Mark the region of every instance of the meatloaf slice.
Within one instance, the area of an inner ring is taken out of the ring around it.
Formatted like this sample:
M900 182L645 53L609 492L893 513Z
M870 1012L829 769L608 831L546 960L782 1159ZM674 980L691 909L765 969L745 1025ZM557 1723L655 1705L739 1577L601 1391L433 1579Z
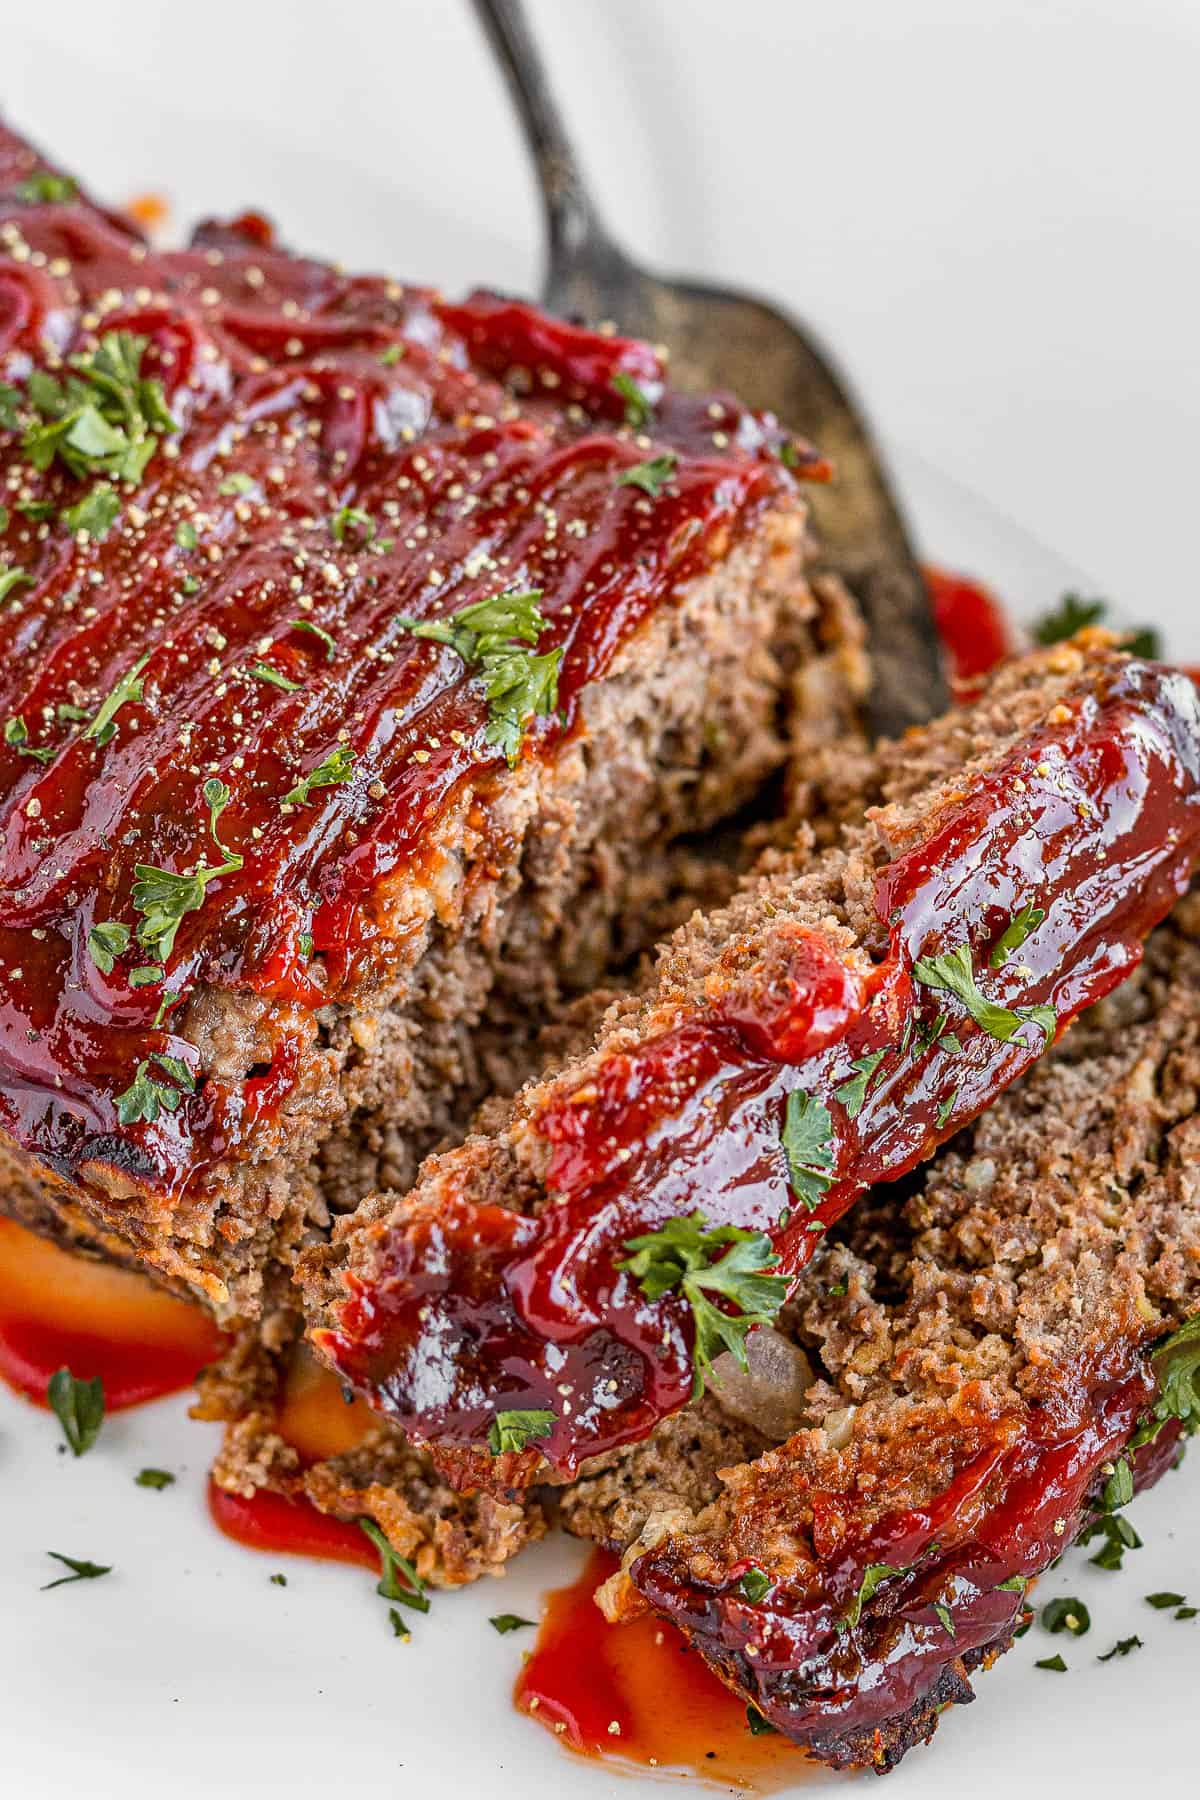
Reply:
M810 1365L799 1430L763 1453L761 1431L704 1400L704 1415L678 1414L646 1441L603 1460L560 1500L566 1525L624 1550L624 1569L599 1596L613 1619L649 1605L681 1625L719 1674L779 1728L829 1763L890 1769L915 1742L930 1737L946 1702L973 1698L967 1674L1007 1647L1024 1611L1026 1587L1080 1533L1120 1542L1119 1507L1177 1458L1179 1433L1200 1426L1200 895L1189 898L1150 942L1142 969L924 1170L901 1210L878 1194L847 1216L841 1241L827 1241L800 1279L783 1326L792 1356ZM792 1374L774 1385L791 1404Z
M590 1053L521 1091L503 1124L428 1162L413 1192L375 1200L308 1269L319 1349L465 1486L570 1475L584 1457L645 1434L702 1382L707 1358L771 1315L831 1224L864 1188L907 1171L1027 1069L1066 1024L1137 965L1143 936L1182 891L1200 848L1200 710L1187 677L1120 655L1095 638L1010 665L978 704L883 748L867 785L883 802L819 856L802 840L790 855L772 856L727 908L690 922L666 945L648 988L611 1010Z
M726 396L681 397L648 346L563 325L526 306L481 295L465 304L283 252L260 217L201 229L187 250L160 253L0 129L0 1142L24 1182L225 1314L254 1314L270 1273L378 1182L403 1182L486 1083L485 1033L544 1013L633 946L673 877L675 844L741 806L786 755L793 694L842 710L864 686L858 623L834 585L809 586L803 478L825 472L814 454Z

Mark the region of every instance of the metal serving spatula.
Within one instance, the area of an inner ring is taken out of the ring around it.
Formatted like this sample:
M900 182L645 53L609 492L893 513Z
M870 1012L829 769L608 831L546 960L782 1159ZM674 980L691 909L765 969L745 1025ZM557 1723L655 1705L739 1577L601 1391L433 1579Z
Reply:
M885 469L861 411L813 337L773 306L749 295L683 280L664 280L641 269L628 258L605 228L587 188L519 0L472 0L515 98L537 171L547 222L548 266L541 299L550 311L594 323L609 319L625 332L668 347L673 380L692 389L729 388L755 409L768 410L815 444L836 466L834 483L809 493L827 564L839 573L858 599L867 622L876 678L869 710L875 732L892 735L945 709L948 697L926 589Z

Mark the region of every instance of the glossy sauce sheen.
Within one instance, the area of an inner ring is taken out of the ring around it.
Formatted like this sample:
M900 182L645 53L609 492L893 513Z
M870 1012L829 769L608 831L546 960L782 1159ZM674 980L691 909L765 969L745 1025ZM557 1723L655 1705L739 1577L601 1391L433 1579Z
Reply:
M400 619L446 615L507 588L543 590L541 652L562 646L558 717L534 721L523 754L542 756L577 722L581 695L644 620L798 490L778 454L784 436L723 397L692 400L664 390L662 364L648 346L559 324L527 306L482 296L461 305L372 276L355 277L276 249L262 219L202 229L192 249L161 254L87 200L23 203L17 196L39 159L0 129L0 382L14 383L119 329L148 339L141 374L159 380L179 431L162 439L116 525L99 542L72 535L56 516L89 490L58 463L40 475L22 458L19 432L0 430L7 526L0 534L0 564L30 576L0 607L0 720L21 719L45 763L0 742L0 1130L61 1172L112 1163L136 1181L175 1198L279 1116L320 1005L386 976L403 949L387 905L431 861L438 823L471 793L482 806L503 770L502 752L486 744L483 688L452 650L408 635ZM236 1083L209 1078L170 1115L121 1126L114 1104L145 1057L164 1052L197 1073L196 1050L171 1030L172 1014L201 981L262 995L276 1007L274 1062ZM139 924L130 896L137 863L183 873L218 862L201 788L212 777L232 789L219 834L244 865L209 884L203 905L184 916L163 979L131 985L130 969L155 957L128 953L105 975L85 950L97 921ZM101 747L84 724L146 652L142 697L121 707L114 739ZM353 777L287 809L282 796L341 747L354 753ZM658 500L616 478L668 449L678 461ZM657 404L651 438L624 428L619 373ZM376 535L336 540L330 520L346 504L369 514ZM791 460L800 474L823 475L821 461L801 447ZM258 662L296 686L293 692L249 674ZM49 523L21 513L27 503L52 509Z
M1025 1595L999 1584L1040 1574L1074 1539L1087 1519L1087 1505L1143 1415L1156 1387L1145 1359L1122 1377L1111 1374L1089 1393L1081 1386L1073 1418L1055 1423L1044 1413L1023 1421L996 1419L992 1441L961 1469L952 1484L922 1511L893 1516L868 1534L854 1530L853 1496L810 1495L815 1515L826 1505L837 1526L828 1533L837 1550L793 1586L785 1581L757 1605L742 1596L738 1584L748 1565L738 1566L720 1586L697 1581L677 1552L652 1550L632 1564L632 1581L654 1608L673 1621L750 1695L777 1728L802 1742L873 1730L931 1695L941 1672L972 1651L1006 1644L1026 1605ZM1140 1489L1158 1479L1179 1454L1178 1428L1173 1420L1135 1457L1135 1482ZM903 1571L880 1586L855 1627L845 1621L868 1565L878 1563ZM934 1608L939 1603L949 1610L955 1628L952 1639Z
M617 1627L607 1624L595 1602L595 1589L617 1568L617 1558L596 1549L576 1582L548 1596L535 1648L525 1662L515 1688L515 1704L576 1753L637 1766L692 1771L719 1785L768 1792L793 1783L804 1772L793 1746L776 1734L750 1734L744 1705L713 1674L676 1628L648 1616Z
M690 1309L673 1293L651 1304L619 1265L629 1239L699 1207L710 1222L766 1231L788 1274L803 1268L823 1233L872 1182L896 1179L971 1119L1044 1052L1046 1037L1032 1021L1006 1042L974 1022L957 999L914 980L914 963L969 942L977 984L988 998L1010 1007L1050 1004L1061 1028L1125 977L1141 955L1141 940L1184 890L1200 848L1200 716L1196 689L1185 676L1142 663L1118 663L944 813L932 835L879 873L874 906L888 933L888 954L865 976L846 967L824 940L796 925L789 976L721 1003L665 1035L609 1057L585 1093L554 1099L528 1126L547 1145L549 1203L536 1217L440 1196L436 1209L414 1209L385 1230L370 1279L350 1275L337 1331L322 1334L320 1345L352 1383L373 1391L413 1436L435 1442L446 1472L466 1484L489 1479L489 1458L475 1453L497 1408L553 1411L554 1433L536 1446L558 1470L570 1474L582 1458L640 1436L687 1400L692 1384ZM787 1095L798 1090L821 1102L831 1115L833 1182L811 1210L792 1196L781 1138ZM1047 917L998 971L988 954L1023 905L1041 907ZM883 1052L858 1113L840 1096L857 1059ZM533 1452L497 1471L505 1480L535 1476L539 1457ZM954 1051L937 1040L938 1019L960 1042Z

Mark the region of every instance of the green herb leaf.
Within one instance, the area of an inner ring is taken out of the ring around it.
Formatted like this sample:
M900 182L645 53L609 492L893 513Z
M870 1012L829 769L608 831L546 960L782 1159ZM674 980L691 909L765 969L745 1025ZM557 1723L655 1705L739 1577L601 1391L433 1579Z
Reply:
M335 655L336 645L334 637L322 627L304 619L293 619L288 622L291 629L307 633L317 638L326 648L326 660L331 661Z
M1038 1660L1034 1665L1039 1669L1055 1672L1068 1672L1068 1667L1060 1653L1054 1656Z
M0 383L0 429L17 430L20 424L19 409L21 394L19 389L9 383Z
M287 1579L286 1575L280 1572L275 1572L269 1578L271 1584L281 1587L287 1587Z
M618 371L612 378L612 388L625 404L624 423L635 431L643 431L653 420L653 409L651 403L639 384L626 371Z
M297 945L300 956L306 961L311 959L313 953L314 943L312 932L303 932L298 935Z
M140 1470L134 1479L137 1486L160 1491L175 1483L176 1477L173 1473L157 1468L148 1467Z
M104 1398L102 1380L99 1376L86 1380L77 1380L68 1368L64 1367L57 1370L48 1383L46 1394L47 1402L59 1420L65 1438L74 1456L79 1457L92 1447L100 1432L104 1416Z
M18 185L14 191L16 200L29 204L62 204L73 200L78 194L77 184L72 178L58 174L48 169L40 169Z
M174 535L174 540L177 546L187 552L198 547L198 534L195 526L191 521L185 520L177 526Z
M330 528L333 536L341 544L351 539L365 545L371 542L376 532L376 527L371 515L361 508L344 505L330 519Z
M533 1627L536 1622L512 1613L505 1613L490 1617L489 1622L499 1635L505 1635L520 1629Z
M1093 1565L1110 1572L1120 1571L1126 1551L1142 1548L1141 1538L1126 1518L1110 1513L1104 1513L1095 1519L1081 1532L1078 1542L1083 1547L1099 1536L1103 1539L1100 1549L1089 1560Z
M286 692L298 691L302 684L295 682L265 662L259 661L250 666L248 673L252 678L274 686Z
M203 906L208 883L221 876L236 872L243 866L243 858L239 854L227 852L223 863L213 866L203 865L190 875L182 875L150 865L135 864L135 881L130 894L134 908L143 915L136 934L138 943L153 950L165 963L172 954L178 929L185 915Z
M6 600L21 586L33 586L33 580L23 569L7 566L0 566L0 603Z
M100 1565L84 1559L77 1559L61 1553L47 1552L49 1556L73 1572L44 1585L41 1591L47 1591L75 1581L95 1579L112 1572L112 1565Z
M948 1124L958 1103L960 1089L956 1086L952 1092L948 1095L938 1108L935 1121L936 1127L939 1131L944 1130Z
M839 1632L858 1627L864 1606L868 1604L884 1581L889 1578L905 1574L908 1570L883 1563L867 1564L854 1601L838 1625Z
M3 740L5 744L17 750L19 754L45 764L54 760L57 752L51 747L36 747L28 745L28 733L23 717L19 716L7 719L3 731Z
M1159 1383L1159 1393L1147 1418L1135 1433L1127 1449L1132 1452L1155 1440L1168 1421L1179 1420L1185 1435L1195 1434L1200 1428L1200 1314L1197 1314L1153 1350L1152 1360Z
M96 350L69 358L71 371L63 380L42 370L33 370L26 383L26 398L39 417L25 432L23 450L36 469L47 470L56 456L77 479L96 474L136 485L158 444L158 434L177 431L159 380L142 378L141 364L149 339L119 330L105 334Z
M219 485L218 492L223 497L243 496L252 492L255 486L254 479L245 472L235 471L223 479Z
M488 1442L490 1453L494 1456L524 1451L531 1442L543 1440L551 1436L557 1420L554 1411L542 1409L497 1411L489 1427Z
M777 1734L777 1728L769 1722L754 1704L748 1704L746 1708L746 1716L747 1726L751 1736L758 1736L772 1734Z
M1068 639L1084 628L1101 622L1109 609L1105 600L1085 600L1073 593L1066 593L1055 610L1045 615L1035 624L1034 635L1037 643L1047 646ZM1150 660L1158 660L1163 652L1160 635L1152 629L1144 628L1133 634L1126 646L1132 655Z
M307 803L311 793L320 788L348 783L352 778L354 770L354 752L346 746L339 744L321 764L300 779L284 797L283 805L301 805Z
M997 1591L1011 1591L1023 1595L1028 1585L1028 1578L1020 1574L1015 1574L997 1585Z
M468 605L444 620L401 619L397 622L414 636L446 644L481 678L490 716L484 741L502 749L510 768L517 762L528 726L535 717L551 715L557 707L558 676L564 652L561 647L537 656L532 650L547 624L539 608L542 590L508 591Z
M88 932L87 949L94 964L106 975L112 973L116 957L124 953L128 946L131 933L128 925L115 921L100 921Z
M407 1624L395 1607L390 1607L388 1614L393 1636L405 1642L411 1642L412 1634Z
M1128 1504L1134 1497L1135 1486L1132 1466L1127 1457L1122 1456L1116 1463L1112 1473L1106 1482L1103 1494L1103 1502L1107 1510L1114 1511Z
M1185 1605L1178 1608L1174 1615L1175 1620L1180 1621L1189 1620L1197 1617L1200 1612L1200 1608L1190 1605Z
M1133 1651L1144 1647L1141 1639L1135 1635L1118 1641L1109 1652L1098 1656L1097 1661L1106 1662L1116 1657L1125 1657Z
M834 1177L833 1130L831 1116L823 1103L801 1090L794 1090L787 1099L781 1140L787 1162L790 1183L796 1196L810 1212L815 1210L832 1184Z
M138 1063L134 1078L129 1087L115 1099L118 1121L124 1125L143 1121L155 1123L163 1110L171 1114L176 1111L184 1096L178 1089L164 1085L149 1074L149 1058Z
M1026 1023L1036 1024L1043 1032L1048 1047L1058 1025L1055 1008L1045 1005L1037 1005L1013 1010L988 1000L979 990L973 972L970 945L965 943L953 950L934 957L917 960L913 972L916 980L931 989L948 991L958 998L974 1021L990 1035L1003 1041L1010 1041Z
M699 1209L688 1216L670 1219L655 1231L628 1240L623 1247L632 1254L616 1265L636 1277L645 1296L652 1301L678 1289L693 1313L694 1398L703 1391L713 1360L727 1349L743 1369L747 1367L745 1338L753 1326L773 1323L787 1295L788 1278L768 1273L780 1263L766 1234L726 1225L708 1229L705 1216ZM727 1301L737 1310L729 1313L708 1299L710 1292Z
M120 514L120 499L110 483L100 482L94 485L84 497L73 506L64 510L60 516L71 533L86 532L95 540L103 538Z
M934 1602L933 1610L949 1636L954 1640L957 1634L952 1614L948 1606L942 1602Z
M400 343L392 343L380 352L378 360L385 367L395 366L406 355L406 346Z
M403 1604L422 1613L429 1613L430 1602L425 1592L425 1585L410 1562L396 1551L383 1531L373 1519L361 1517L357 1521L361 1530L375 1546L381 1558L382 1572L376 1591L383 1598ZM404 1586L400 1582L399 1575L404 1577Z
M759 1568L753 1566L743 1574L738 1585L743 1596L753 1604L757 1604L771 1592L773 1584L769 1576Z
M1147 1604L1156 1610L1167 1610L1184 1605L1185 1595L1168 1592L1158 1592L1144 1597Z
M103 747L116 731L115 718L124 705L141 701L143 697L143 683L140 677L150 658L148 651L121 678L105 700L83 733L83 738L95 740Z
M835 1090L835 1096L852 1120L857 1118L865 1102L870 1082L886 1053L886 1048L854 1060L851 1066L854 1071L853 1077Z
M1043 922L1046 915L1044 910L1028 903L1014 915L991 953L990 965L994 970L1003 967L1010 957Z
M1065 1630L1076 1636L1083 1636L1091 1628L1090 1612L1084 1603L1073 1597L1060 1597L1050 1601L1043 1607L1040 1617L1041 1626L1053 1635Z
M130 970L128 980L131 988L138 988L154 984L163 978L165 971L161 964L148 964L135 967Z
M674 474L678 463L677 453L669 451L654 458L637 464L626 469L616 478L615 486L629 485L638 487L652 498L658 499L664 486Z

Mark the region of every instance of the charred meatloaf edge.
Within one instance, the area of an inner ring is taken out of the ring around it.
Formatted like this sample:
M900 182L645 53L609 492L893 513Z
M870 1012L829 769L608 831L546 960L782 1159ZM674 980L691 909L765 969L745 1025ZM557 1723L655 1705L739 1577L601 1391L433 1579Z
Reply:
M857 619L833 584L807 585L806 511L780 433L721 399L676 396L648 347L567 328L527 307L482 298L461 308L377 277L353 277L277 249L262 219L202 229L188 251L156 253L9 133L0 131L0 381L4 495L0 782L0 1136L19 1179L43 1178L56 1205L228 1313L253 1315L269 1273L377 1182L411 1180L418 1156L487 1085L475 1031L539 1015L631 947L672 875L671 843L736 809L784 757L795 693L845 718L865 680ZM557 704L524 722L522 744L491 742L496 717L468 655L411 631L511 588L540 594L539 656L562 652ZM178 932L165 931L137 886L147 875L172 883ZM98 453L115 430L140 468ZM60 449L65 419L82 447Z
M1034 1028L1003 1040L975 1027L939 992L907 986L924 1007L915 1036L894 1002L927 946L969 942L980 982L995 998L1057 1002L1059 1026L1134 966L1142 936L1181 892L1197 850L1200 745L1195 690L1185 678L1126 661L1094 638L1008 666L978 703L882 749L865 788L883 803L817 857L805 837L790 854L773 854L729 906L680 929L662 951L648 989L611 1009L592 1052L520 1092L503 1122L428 1163L408 1196L378 1196L302 1265L318 1346L342 1373L437 1454L440 1465L465 1486L537 1480L546 1468L537 1447L491 1457L480 1441L497 1411L541 1407L555 1419L545 1455L566 1476L584 1456L640 1435L686 1400L692 1377L690 1313L673 1292L647 1305L613 1265L634 1232L700 1205L713 1220L767 1231L793 1271L866 1181L893 1176L930 1151L1034 1060L1044 1044ZM944 891L926 885L912 943L891 956L899 981L878 994L884 1080L855 1114L838 1090L858 1066L841 1046L796 1070L767 1053L772 1079L814 1087L807 1074L817 1065L830 1118L852 1150L878 1129L880 1145L822 1199L794 1205L783 1155L743 1169L739 1144L779 1143L779 1122L741 1104L743 1066L731 1058L710 1085L711 1125L678 1098L679 1078L636 1059L692 1029L767 1019L805 997L814 943L825 960L870 983L889 947L890 920L876 908L880 880L947 842L958 857ZM546 1119L585 1120L596 1113L601 1174L570 1181L571 1143L552 1138ZM1049 917L1000 974L988 955L1010 919L1035 902ZM1028 852L1046 818L1087 856L1058 858L1056 892ZM1107 735L1104 696L1137 695L1127 721ZM1072 766L1080 720L1096 725L1098 736ZM641 1157L650 1170L635 1207L626 1201ZM695 1155L697 1133L715 1161ZM1119 916L1121 884L1132 911ZM537 1307L555 1315L544 1332Z
M1103 1529L1132 1487L1111 1485L1124 1462L1140 1484L1176 1458L1178 1424L1170 1417L1156 1438L1153 1403L1175 1355L1194 1368L1199 1358L1200 1255L1200 896L1192 894L1150 940L1142 967L915 1178L902 1209L880 1194L862 1201L804 1272L780 1327L810 1365L804 1427L776 1446L713 1400L663 1423L649 1440L602 1459L558 1499L565 1528L623 1551L623 1570L599 1596L612 1619L652 1604L683 1627L719 1674L781 1730L833 1765L889 1768L934 1730L944 1705L973 1698L968 1673L1008 1647L1025 1610L1025 1586L1079 1534ZM1135 1455L1125 1449L1140 1421L1146 1443Z

